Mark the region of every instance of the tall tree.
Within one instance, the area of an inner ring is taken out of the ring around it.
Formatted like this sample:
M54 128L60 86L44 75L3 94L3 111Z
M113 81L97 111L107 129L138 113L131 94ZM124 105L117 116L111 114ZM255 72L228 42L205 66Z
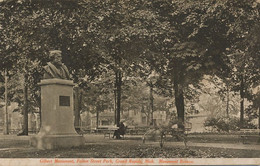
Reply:
M228 33L228 37L232 44L229 51L234 54L230 54L229 58L231 63L231 77L234 84L232 90L238 91L241 99L240 104L240 127L243 127L244 121L244 111L245 109L244 102L246 98L249 99L250 97L250 87L252 84L252 78L254 78L256 74L255 72L256 66L254 65L254 61L252 57L252 54L248 52L248 45L247 43L249 34L251 34L252 29L259 21L259 3L256 1L237 1L231 2L227 1L225 6L228 7L227 13L230 17L230 25Z
M260 128L260 86L260 78L259 74L260 68L260 33L259 35L260 30L260 26L259 21L252 29L252 30L247 37L246 43L248 44L248 53L251 57L252 62L250 65L253 67L252 74L253 75L250 80L251 88L252 89L251 94L252 95L250 99L252 102L253 100L252 108L252 112L253 110L255 115L256 113L258 117L258 128ZM260 14L258 11L258 15ZM259 134L260 136L260 131ZM258 113L257 111L258 109Z
M225 30L226 26L221 19L214 18L214 14L210 14L209 7L214 5L214 2L204 1L177 1L167 2L158 0L152 3L153 10L159 13L160 21L164 23L164 25L159 32L162 33L154 37L153 48L149 50L154 56L148 59L151 64L155 65L155 69L163 76L167 78L173 86L175 102L179 121L179 127L183 128L185 109L185 94L187 91L190 84L196 86L204 74L208 74L212 71L218 69L223 71L225 67L222 53L225 49L226 38L223 37L224 33L216 33L216 32ZM162 55L160 58L157 54Z

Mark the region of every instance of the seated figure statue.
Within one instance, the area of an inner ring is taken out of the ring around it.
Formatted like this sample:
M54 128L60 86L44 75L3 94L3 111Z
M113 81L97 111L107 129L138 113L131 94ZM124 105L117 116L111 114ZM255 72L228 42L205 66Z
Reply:
M50 56L53 60L52 62L48 62L46 66L44 66L44 72L43 79L50 79L52 78L65 79L69 80L70 79L70 75L68 70L66 66L62 63L62 59L61 52L60 50L52 50L54 51L50 51Z

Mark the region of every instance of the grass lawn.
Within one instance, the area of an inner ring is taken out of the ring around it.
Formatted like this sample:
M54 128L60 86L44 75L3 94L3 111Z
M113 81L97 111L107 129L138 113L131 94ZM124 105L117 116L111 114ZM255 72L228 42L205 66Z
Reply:
M96 142L94 137L93 140L89 140L84 146L77 148L64 149L54 150L38 150L34 148L28 146L29 140L8 140L0 141L0 157L3 158L138 158L203 158L260 158L260 150L248 150L230 149L218 148L196 147L192 147L186 148L182 146L177 146L173 143L169 144L165 144L166 147L160 148L158 142L149 142L145 144L142 144L141 140L113 140L105 139L101 137Z
M241 139L240 135L219 135L215 134L207 135L200 134L202 135L194 135L190 134L189 136L188 134L188 140L191 140L193 142L210 143L208 142L217 143L238 143L242 142L242 137Z

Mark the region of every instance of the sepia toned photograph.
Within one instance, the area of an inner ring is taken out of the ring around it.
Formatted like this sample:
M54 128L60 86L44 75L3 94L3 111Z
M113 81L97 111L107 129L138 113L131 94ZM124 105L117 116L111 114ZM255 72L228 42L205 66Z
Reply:
M260 165L260 0L0 0L0 163L10 166L15 165L41 165L45 166L58 165L225 165Z

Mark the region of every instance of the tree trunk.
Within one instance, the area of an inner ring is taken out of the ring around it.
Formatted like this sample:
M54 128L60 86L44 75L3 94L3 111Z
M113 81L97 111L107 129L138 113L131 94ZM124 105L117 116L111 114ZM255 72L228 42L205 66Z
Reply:
M98 129L99 125L99 103L98 101L96 108L96 129Z
M24 74L24 88L23 92L24 96L24 100L23 115L23 122L22 131L21 135L28 135L28 75L26 74Z
M80 114L81 116L81 112L80 112L82 109L82 103L83 97L83 93L81 90L79 93L79 124L81 128L82 124L82 120Z
M240 88L240 99L241 97L240 104L240 128L243 128L244 124L244 79L242 75L241 79Z
M170 109L167 105L167 102L165 102L166 114L166 121L167 121L171 118L170 113Z
M229 101L230 103L229 94L229 86L227 86L227 97L226 110L227 117L229 117Z
M4 116L4 133L5 135L9 134L8 123L8 88L7 86L8 82L7 69L5 69L5 109L4 113L5 111Z
M146 106L146 110L147 122L148 127L150 124L151 115L149 111L150 110L149 106Z
M116 118L117 126L119 127L120 122L120 118L121 102L121 92L122 78L121 71L119 71L115 74L117 74L117 83L116 85L117 89L116 87L117 91L117 114Z
M177 111L178 121L178 128L184 129L184 112L185 114L184 106L184 102L183 89L179 82L178 83L178 78L175 77L174 80L174 87L175 103Z
M258 128L260 131L260 106L258 106ZM259 134L260 136L260 132L259 130ZM260 103L259 102L259 104L260 104Z
M41 128L42 124L42 116L41 103L41 99L39 102L39 117L40 123L39 128Z
M79 104L80 106L79 99L79 88L77 85L74 89L75 96L74 101L74 126L76 131L79 132L80 130L80 122L79 124L80 120L79 122L80 118L80 113Z
M146 125L149 126L149 121L150 115L148 111L146 111L144 106L142 103L141 109L141 113L145 114L146 118ZM128 110L129 110L129 109L128 108ZM129 114L128 115L129 117Z
M116 75L114 87L114 124L117 125L117 88L116 90L117 86L117 82L118 78L117 77L117 72Z
M154 101L153 94L153 85L154 84L150 83L150 126L153 126L154 124L153 118L154 106L153 99Z

